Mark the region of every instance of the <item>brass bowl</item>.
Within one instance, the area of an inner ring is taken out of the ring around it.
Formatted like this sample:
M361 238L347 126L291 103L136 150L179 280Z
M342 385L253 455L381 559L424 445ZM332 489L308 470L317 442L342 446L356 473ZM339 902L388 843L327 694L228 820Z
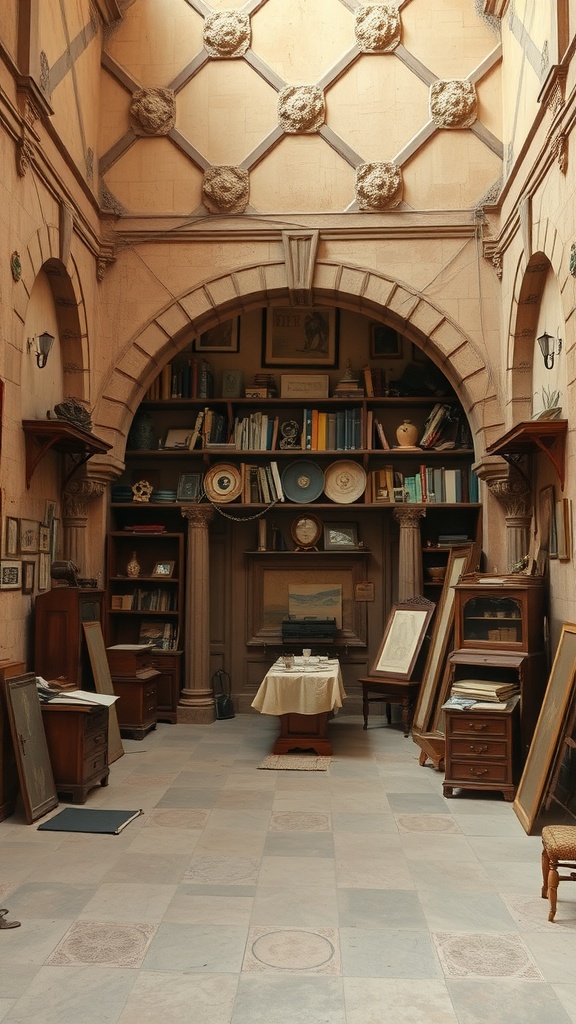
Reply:
M431 580L436 583L440 583L444 580L446 572L446 566L432 566L427 569L428 574Z

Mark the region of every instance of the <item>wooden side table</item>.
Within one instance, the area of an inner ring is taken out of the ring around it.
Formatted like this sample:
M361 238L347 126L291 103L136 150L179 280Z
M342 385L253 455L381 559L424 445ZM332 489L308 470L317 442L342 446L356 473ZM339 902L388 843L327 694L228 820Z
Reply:
M420 680L408 680L408 681L370 677L363 677L358 680L362 685L364 730L368 729L369 704L378 702L386 704L386 717L389 725L391 721L391 704L401 705L402 720L404 736L408 737L411 727L414 708L420 685Z
M492 790L501 791L506 801L510 801L514 798L518 772L520 744L519 735L519 697L514 697L503 707L495 703L494 710L481 709L464 711L445 708L445 780L443 786L444 797L454 796L454 789Z
M73 803L84 803L90 789L99 784L106 787L109 777L108 754L108 708L100 705L88 705L73 701L69 704L55 704L49 702L41 706L49 754L57 792L71 796Z
M136 673L131 677L122 677L112 676L112 680L114 691L119 698L116 704L119 725L121 734L133 739L142 740L148 732L156 728L157 722L157 678L160 674L156 669L148 668Z

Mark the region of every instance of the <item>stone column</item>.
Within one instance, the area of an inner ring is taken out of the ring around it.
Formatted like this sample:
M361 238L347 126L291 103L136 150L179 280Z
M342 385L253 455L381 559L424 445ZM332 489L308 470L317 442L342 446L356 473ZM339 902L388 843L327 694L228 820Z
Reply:
M507 566L511 567L529 555L531 546L530 533L532 518L532 500L530 488L524 477L511 465L502 460L490 463L487 460L475 468L478 475L487 485L490 492L504 508L505 513Z
M423 589L422 545L419 522L426 514L426 510L408 505L397 505L394 510L394 517L399 524L400 530L398 572L398 601L402 602L421 594Z
M184 683L178 708L178 723L209 724L215 720L213 694L210 684L209 662L210 652L210 600L209 577L209 543L208 526L214 514L212 508L204 505L186 505L181 507L181 514L188 522L188 532L186 578L185 653L184 674Z
M101 498L104 493L105 487L103 482L85 477L69 481L62 495L63 503L63 556L65 560L71 560L79 568L81 576L86 576L87 570L86 532L88 520L88 505L97 498Z

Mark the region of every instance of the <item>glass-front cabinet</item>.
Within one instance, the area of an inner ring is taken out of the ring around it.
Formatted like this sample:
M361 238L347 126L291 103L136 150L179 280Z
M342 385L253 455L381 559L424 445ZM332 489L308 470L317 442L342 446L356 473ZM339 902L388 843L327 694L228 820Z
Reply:
M531 577L520 574L500 576L474 573L462 577L456 588L456 649L497 649L529 653L544 650L544 594L542 577Z

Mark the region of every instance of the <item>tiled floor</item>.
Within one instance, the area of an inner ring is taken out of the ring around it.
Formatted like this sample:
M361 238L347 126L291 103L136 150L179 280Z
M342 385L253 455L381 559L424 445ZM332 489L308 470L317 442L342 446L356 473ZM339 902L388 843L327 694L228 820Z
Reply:
M0 824L0 902L22 926L0 935L0 1020L12 1024L277 1024L551 1024L576 1022L576 887L561 883L556 924L547 923L548 904L540 898L540 838L526 836L511 807L497 794L442 798L442 775L418 764L419 749L396 728L380 727L373 716L367 733L358 719L340 715L329 725L335 753L327 772L257 770L277 734L277 719L247 715L203 727L161 725L142 742L125 741L126 754L112 766L109 787L91 791L86 807L141 808L146 812L116 837L39 831L16 815Z

